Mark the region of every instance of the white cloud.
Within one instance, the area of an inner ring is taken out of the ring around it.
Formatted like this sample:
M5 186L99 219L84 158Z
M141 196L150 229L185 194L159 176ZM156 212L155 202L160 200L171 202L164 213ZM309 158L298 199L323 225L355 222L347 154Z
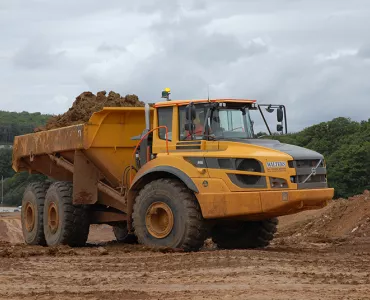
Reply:
M345 0L279 0L229 0L203 0L123 1L119 0L95 1L82 0L28 1L15 0L0 3L0 33L2 40L0 47L0 88L7 97L0 99L1 109L22 111L23 110L60 113L67 109L77 95L86 90L96 91L112 89L122 94L136 93L144 100L152 102L159 100L162 88L169 86L172 90L172 98L206 98L208 85L212 97L236 97L256 99L264 103L285 103L288 109L289 127L294 130L339 116L344 116L359 120L368 118L370 87L370 40L368 36L370 5L368 0L357 0L349 2Z
M331 61L336 60L347 57L348 56L354 56L358 54L358 50L356 49L344 49L342 50L338 50L329 54L320 54L316 55L315 60L316 63L323 63L327 61Z

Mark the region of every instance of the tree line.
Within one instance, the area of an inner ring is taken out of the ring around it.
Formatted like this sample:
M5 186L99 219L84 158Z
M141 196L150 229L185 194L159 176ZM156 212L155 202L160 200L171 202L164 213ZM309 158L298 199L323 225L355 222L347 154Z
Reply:
M35 127L41 126L45 124L47 120L52 116L48 115L44 115L38 112L36 113L21 112L21 113L12 112L0 111L0 145L12 144L15 136L29 133L33 131Z
M3 145L12 145L15 136L34 132L34 128L44 125L51 115L45 115L38 112L34 113L22 112L21 113L13 112L0 111L0 146L5 146L0 148L0 178L4 177L3 190L4 199L0 199L0 201L3 200L3 204L13 206L21 204L21 201L24 190L28 183L39 180L45 180L45 176L39 175L31 175L26 172L15 174L12 168L12 149Z

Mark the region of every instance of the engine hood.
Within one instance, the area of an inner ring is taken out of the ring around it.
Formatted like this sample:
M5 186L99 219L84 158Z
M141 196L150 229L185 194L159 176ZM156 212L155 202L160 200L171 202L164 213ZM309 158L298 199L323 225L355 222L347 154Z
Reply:
M294 160L318 159L325 158L320 153L301 147L293 145L282 143L276 140L258 139L237 139L231 140L236 142L254 145L267 148L273 149L287 154L293 157Z

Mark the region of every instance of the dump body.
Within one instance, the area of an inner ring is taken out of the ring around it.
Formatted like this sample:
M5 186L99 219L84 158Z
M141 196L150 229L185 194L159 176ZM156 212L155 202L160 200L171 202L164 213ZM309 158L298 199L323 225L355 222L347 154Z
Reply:
M133 151L137 143L132 137L141 134L145 127L145 113L144 108L130 107L128 108L105 108L101 111L93 114L87 123L39 132L15 137L13 152L13 167L15 171L27 171L39 173L46 175L58 180L68 180L72 179L72 174L61 167L58 167L52 160L49 155L64 159L73 164L76 150L81 150L92 163L98 168L105 180L113 188L123 185L122 176L124 169L132 163Z
M93 114L87 123L74 125L66 127L19 136L14 139L12 168L17 172L24 171L43 174L55 180L73 182L73 204L102 204L118 211L91 213L91 223L104 223L124 220L126 216L121 213L127 211L127 202L125 196L129 182L129 172L124 172L133 162L133 152L137 142L131 137L140 135L146 126L145 119L145 109L141 107L122 107L118 108L105 108L101 111Z

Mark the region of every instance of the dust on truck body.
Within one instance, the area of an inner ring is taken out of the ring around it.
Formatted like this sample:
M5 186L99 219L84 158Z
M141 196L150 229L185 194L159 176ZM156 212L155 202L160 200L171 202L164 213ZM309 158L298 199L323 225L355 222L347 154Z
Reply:
M333 196L334 190L327 186L325 161L322 155L310 150L272 140L255 138L249 110L262 110L253 100L223 99L158 102L151 107L107 108L93 114L87 123L19 136L15 138L13 150L13 170L44 174L53 180L43 183L32 183L26 189L22 202L22 227L26 243L52 246L62 244L81 247L86 242L90 224L111 224L118 242L137 242L148 245L198 250L208 236L221 248L247 248L266 247L273 238L277 225L276 217L306 210L324 207ZM278 108L278 120L282 121L282 110Z

